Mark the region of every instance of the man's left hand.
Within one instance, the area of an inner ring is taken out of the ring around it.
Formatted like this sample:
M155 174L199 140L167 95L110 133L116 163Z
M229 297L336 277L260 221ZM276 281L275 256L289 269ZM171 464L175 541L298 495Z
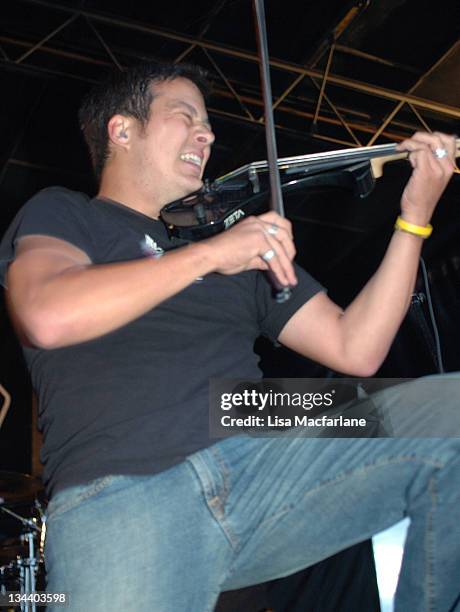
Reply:
M403 219L414 224L424 226L429 222L438 201L449 181L455 169L455 160L456 142L454 137L438 132L431 133L417 132L410 138L398 143L397 150L409 152L409 160L413 168L412 175L406 186L401 199L401 211Z

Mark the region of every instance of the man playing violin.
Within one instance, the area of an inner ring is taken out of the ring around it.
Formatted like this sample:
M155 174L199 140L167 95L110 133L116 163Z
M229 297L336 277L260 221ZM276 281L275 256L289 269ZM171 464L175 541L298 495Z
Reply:
M234 436L217 443L208 436L208 378L261 378L253 346L260 333L332 369L354 376L370 376L378 370L409 307L424 235L436 205L454 170L455 140L448 135L419 133L397 146L408 153L413 172L401 198L401 222L375 275L345 310L334 304L316 281L293 263L295 249L290 222L272 211L246 219L217 236L190 244L169 238L158 214L165 205L199 189L214 139L205 104L206 83L201 70L180 65L145 65L117 74L88 94L79 115L100 186L96 198L56 187L39 192L21 210L2 241L0 257L6 273L8 308L21 342L39 400L45 482L50 496L46 555L49 591L69 593L70 610L125 610L133 607L164 612L212 610L219 593L293 573L360 541L410 515L411 523L397 597L398 610L454 610L459 604L460 540L456 515L458 503L459 438L403 437L371 439ZM385 391L379 399L394 419L403 405L406 432L420 420L429 432L442 410L448 411L451 430L458 433L460 416L455 413L459 377L446 375L431 394L418 381ZM280 285L292 287L292 299L279 305L272 297L265 271L270 270Z

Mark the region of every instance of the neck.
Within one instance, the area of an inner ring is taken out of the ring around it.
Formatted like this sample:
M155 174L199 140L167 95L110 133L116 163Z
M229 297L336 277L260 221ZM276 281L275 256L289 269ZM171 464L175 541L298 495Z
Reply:
M142 185L135 182L132 177L119 169L108 170L103 172L98 193L98 197L112 200L141 213L154 219L158 219L163 203L157 201L150 195L143 192Z

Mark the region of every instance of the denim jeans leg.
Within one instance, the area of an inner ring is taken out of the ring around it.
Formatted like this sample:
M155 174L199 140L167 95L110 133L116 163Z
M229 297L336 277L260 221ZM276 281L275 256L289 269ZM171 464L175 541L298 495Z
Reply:
M201 481L211 511L234 547L235 555L223 588L233 589L287 575L317 562L390 526L407 515L412 521L408 537L400 585L397 592L396 609L400 611L441 612L453 610L460 591L458 572L460 565L460 535L458 531L460 438L306 439L292 435L288 437L260 438L241 437L226 440L189 458ZM404 410L403 431L411 431L410 422L420 428L419 420L440 419L439 410L449 409L451 434L460 433L460 411L450 409L458 406L459 378L451 377L451 385L445 384L433 394L425 387L422 394L415 392L414 383L389 394L380 393L378 404L385 407L394 427L398 427L398 411ZM405 411L415 396L420 406Z
M63 490L50 502L47 539L45 549L49 593L67 592L70 604L67 612L125 612L129 610L143 610L147 612L213 611L225 570L229 566L231 550L219 526L211 519L205 504L198 479L188 463L184 463L156 476L109 476L85 485Z

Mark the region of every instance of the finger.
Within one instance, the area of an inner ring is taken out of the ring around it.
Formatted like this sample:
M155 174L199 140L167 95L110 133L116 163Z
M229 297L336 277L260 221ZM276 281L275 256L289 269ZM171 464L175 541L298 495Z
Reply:
M453 158L449 150L444 145L443 140L437 140L435 143L441 145L433 151L432 146L429 146L428 150L420 153L414 152L414 156L416 157L418 166L422 169L427 169L436 177L444 179L450 177L455 167Z
M436 131L431 133L425 132L418 132L414 134L414 138L419 141L429 145L432 150L434 150L437 148L445 148L452 156L454 155L456 146L455 137L441 132Z
M285 261L276 253L270 260L265 262L269 270L273 276L281 286L285 287L290 286L295 286L297 283L297 279L294 272L292 265L288 260ZM286 261L288 262L286 267Z
M271 211L255 218L258 222L268 241L273 245L273 240L281 244L282 247L291 261L295 257L296 251L292 234L292 225L289 220L285 219L273 211Z
M423 132L415 132L412 137L406 139L397 145L397 148L401 149L412 150L416 149L420 144L424 144L429 146L433 150L443 145L440 137L441 133L437 132L433 133Z
M424 132L417 132L410 139L406 139L397 145L397 150L405 150L409 152L415 152L420 150L424 150L428 147L436 161L440 166L449 168L455 164L455 155L456 145L454 137L438 132L430 133ZM443 155L443 151L447 152Z
M257 261L253 259L250 263L250 269L256 269L267 272L271 283L274 285L275 289L281 289L287 286L292 287L297 284L297 278L287 284L281 283L279 277L268 264L263 261L261 257L257 257Z
M456 151L456 137L453 135L446 134L441 132L434 132L434 136L435 134L441 141L444 147L454 156Z
M428 171L437 175L443 172L442 171L438 161L430 145L418 141L409 154L409 160L414 168L421 171Z
M269 249L274 250L281 263L283 268L290 271L292 268L292 261L295 255L295 247L291 239L285 233L283 234L281 229L275 236L267 232L266 232L264 227L264 240Z
M418 134L402 143L408 152L408 159L415 171L420 172L427 172L435 177L441 178L452 171L452 161L446 162L436 156L435 151L443 147L442 141L437 137L430 135L422 134L422 136L429 136L429 138L417 138Z
M439 132L435 132L438 136L442 143L442 147L449 152L445 159L447 165L451 164L453 171L456 167L457 147L456 137Z
M297 280L291 260L295 249L292 241L284 227L279 231L284 233L280 241L274 235L267 232L267 228L274 224L273 223L267 224L262 221L260 217L250 216L226 232L229 236L232 232L243 239L242 245L245 245L244 250L249 259L248 265L252 267L255 247L259 261L256 267L260 269L271 269L275 275L283 286L292 285L297 284ZM275 220L280 223L284 220L274 213L275 216L268 216L268 219ZM273 250L273 255L269 260L264 262L262 257Z
M271 225L273 224L286 231L290 238L293 239L292 225L290 221L284 217L280 216L279 214L274 211L269 211L258 216L257 218L267 224Z
M297 278L291 261L284 249L282 245L267 237L266 241L262 246L262 251L260 254L261 259L266 263L275 276L281 283L284 286L293 285L297 284Z
M263 221L263 229L270 242L277 242L281 245L291 262L294 258L296 253L296 248L291 236L285 228L281 227L274 223L269 224Z

